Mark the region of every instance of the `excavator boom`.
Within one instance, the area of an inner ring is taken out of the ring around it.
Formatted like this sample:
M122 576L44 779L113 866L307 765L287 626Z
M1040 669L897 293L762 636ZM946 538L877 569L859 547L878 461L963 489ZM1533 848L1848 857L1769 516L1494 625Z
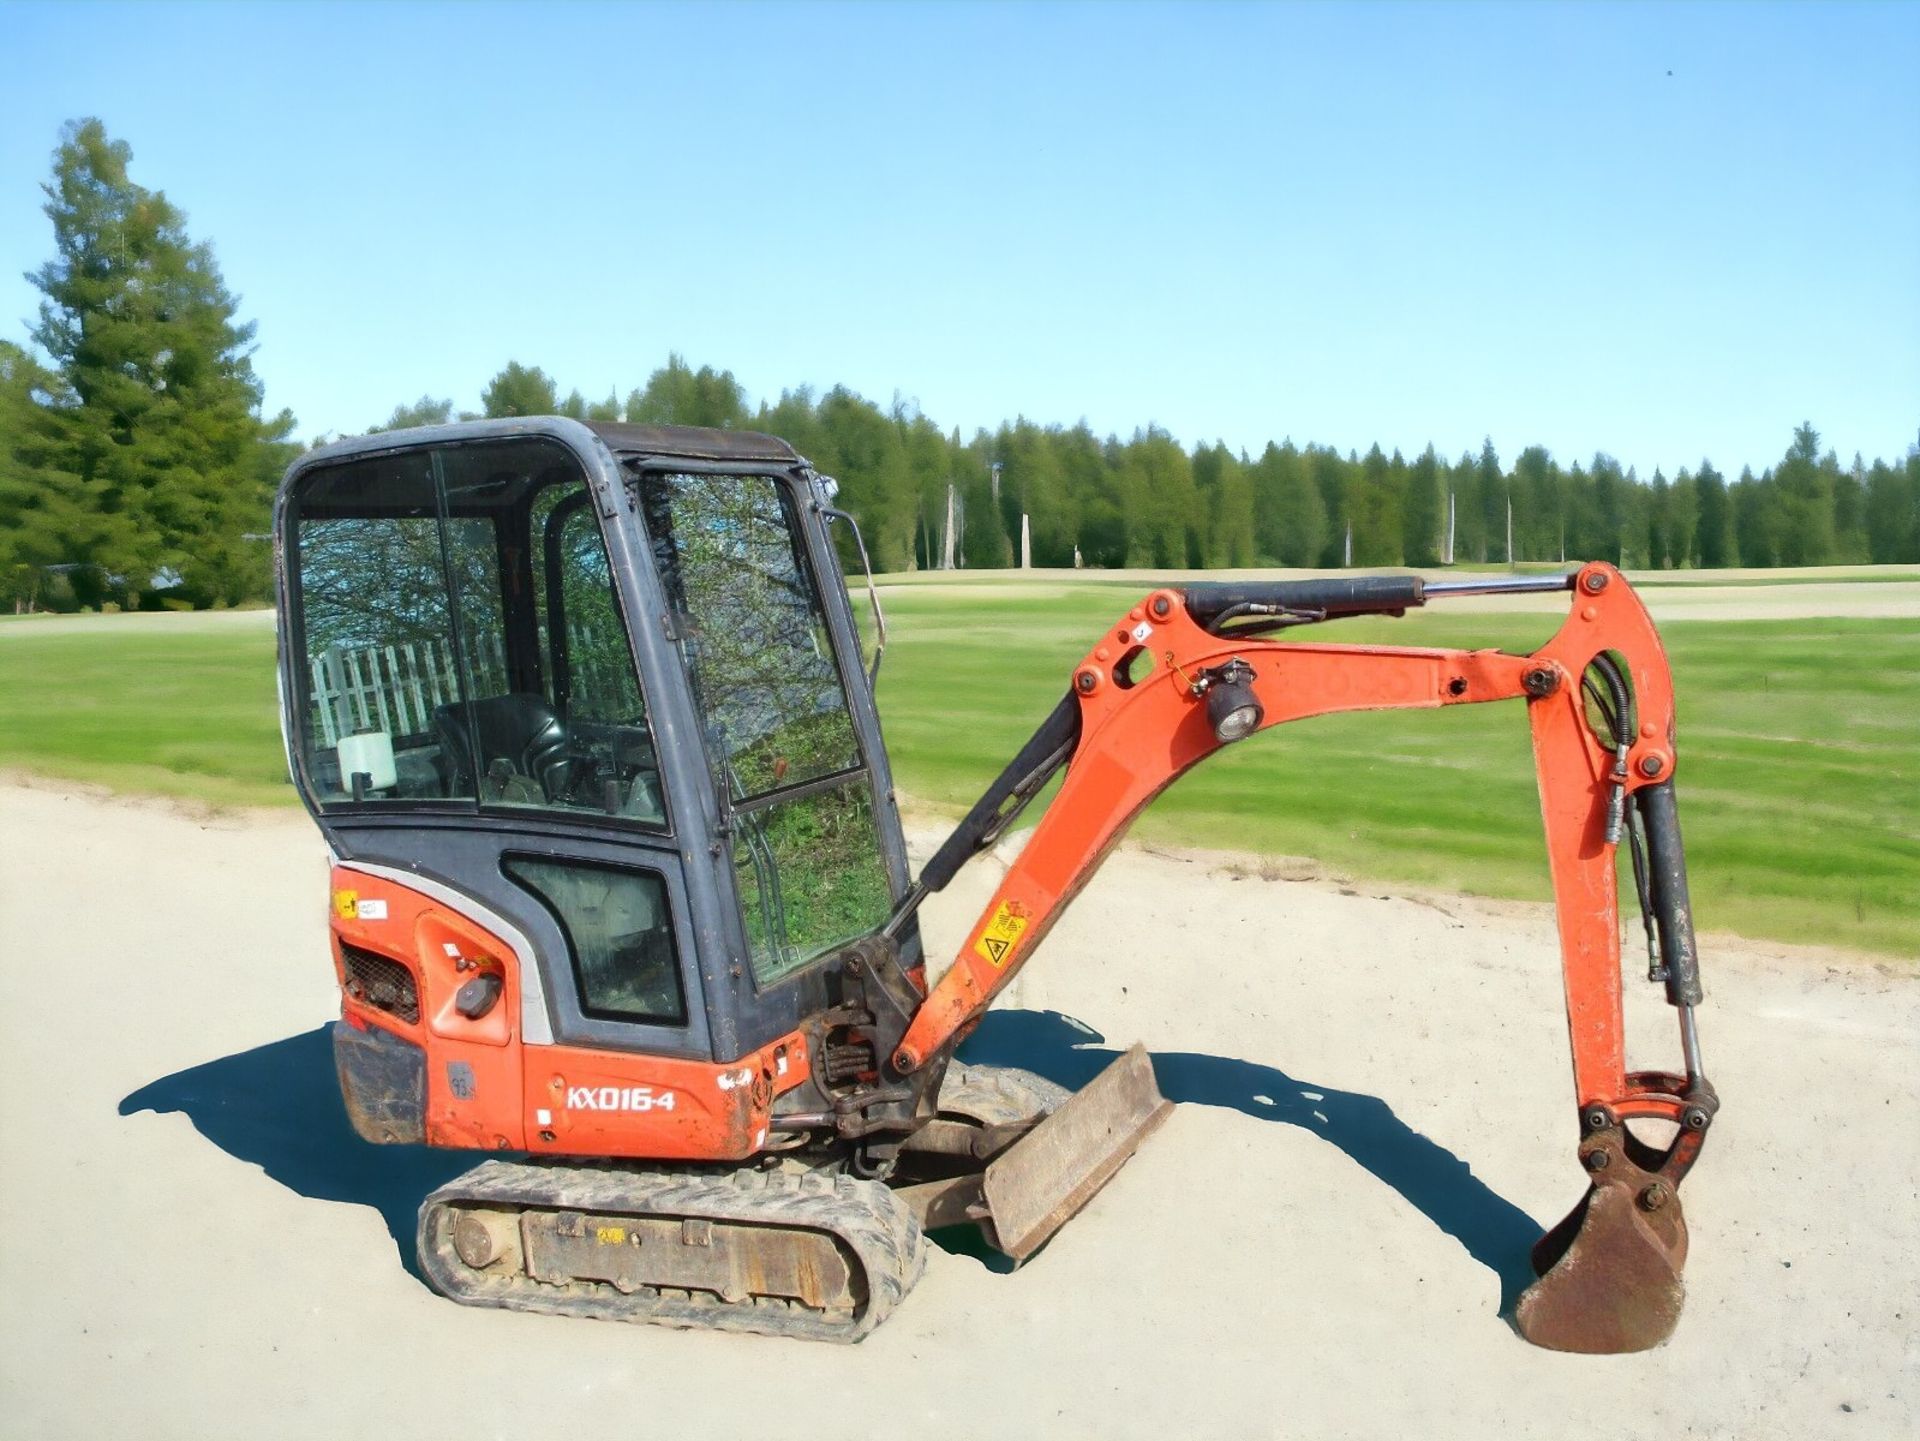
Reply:
M1531 1341L1559 1350L1643 1350L1669 1335L1679 1314L1686 1232L1676 1192L1718 1107L1701 1067L1694 1010L1702 996L1673 787L1677 758L1671 674L1650 617L1617 569L1594 563L1569 576L1429 585L1412 576L1156 590L1121 617L1074 669L1071 691L922 874L894 923L995 837L1054 774L1065 768L1060 789L968 935L958 957L912 1016L891 1057L901 1078L947 1053L1016 974L1140 811L1181 774L1230 743L1283 722L1338 712L1523 701L1528 709L1556 904L1586 1197L1535 1251L1541 1278L1519 1301L1516 1324ZM1343 614L1394 613L1451 594L1496 589L1567 590L1572 612L1556 636L1532 655L1273 640L1273 632ZM1105 1110L1057 1114L1045 1125L1081 1137L1068 1162L1025 1183L1013 1211L1052 1223L1017 1227L1030 1248L1064 1220L1118 1164L1083 1139L1097 1132L1123 1160L1160 1116L1158 1096L1133 1076L1104 1088ZM1615 852L1630 837L1646 915L1657 930L1650 971L1678 1012L1682 1067L1674 1073L1626 1069ZM1668 1123L1674 1139L1656 1149L1626 1130L1628 1122ZM999 1164L1013 1171L1022 1146Z

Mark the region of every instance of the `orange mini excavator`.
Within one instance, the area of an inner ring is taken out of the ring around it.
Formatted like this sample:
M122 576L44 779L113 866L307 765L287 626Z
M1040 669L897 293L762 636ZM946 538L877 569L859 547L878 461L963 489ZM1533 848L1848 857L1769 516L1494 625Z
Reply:
M1617 570L1591 563L1569 575L1433 582L1402 575L1160 586L1118 616L1071 671L1064 697L916 878L911 880L868 668L832 531L866 557L832 484L782 442L761 435L541 419L469 423L362 437L307 454L285 476L276 509L283 715L291 771L332 852L331 939L343 999L334 1052L347 1113L365 1139L499 1153L423 1201L418 1258L433 1288L469 1304L853 1341L881 1323L922 1272L926 1229L973 1224L1010 1257L1027 1258L1106 1182L1169 1110L1138 1047L1072 1097L1027 1072L959 1064L954 1047L1030 956L1139 811L1192 765L1266 727L1326 713L1520 701L1531 730L1558 916L1585 1197L1541 1242L1514 1321L1528 1340L1558 1349L1615 1353L1657 1345L1677 1323L1687 1236L1676 1188L1697 1155L1718 1103L1701 1067L1693 1013L1701 993L1673 784L1677 758L1670 674L1649 616ZM1571 611L1555 638L1533 654L1309 643L1299 628L1349 615L1393 615L1449 596L1504 590L1566 591ZM1681 1073L1626 1069L1615 853L1629 842L1656 979L1678 1012ZM930 984L915 913L1059 775L1060 787L952 963ZM869 579L877 670L885 626Z

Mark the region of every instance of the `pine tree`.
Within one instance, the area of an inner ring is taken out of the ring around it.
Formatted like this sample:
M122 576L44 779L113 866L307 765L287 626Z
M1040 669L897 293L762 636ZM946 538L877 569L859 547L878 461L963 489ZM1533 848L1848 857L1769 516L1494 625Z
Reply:
M1002 511L993 499L992 488L990 438L982 431L976 435L974 442L961 449L954 457L954 477L965 519L961 557L963 566L974 569L1009 567L1015 559L1012 541L1006 531Z
M1582 465L1575 461L1565 476L1563 507L1566 532L1566 556L1569 561L1582 561L1596 558L1599 552L1597 508L1592 480Z
M1870 550L1866 526L1866 497L1867 471L1863 458L1856 452L1851 467L1843 472L1836 464L1832 469L1831 481L1833 502L1834 561L1845 564L1860 564L1869 562Z
M919 507L908 470L906 449L898 426L876 406L844 387L836 387L822 399L817 409L818 443L810 459L841 483L839 505L858 519L874 569L881 571L903 571L910 568ZM1006 565L1005 537L984 503L976 512L969 495L966 537L970 548L977 542L992 554L980 563ZM850 535L839 531L842 562L852 572L860 563Z
M1011 544L1013 563L1018 564L1021 516L1029 518L1034 565L1070 567L1077 533L1077 509L1049 433L1022 417L1009 426L1003 425L993 441L993 455L1002 465L1001 485L1002 521Z
M1328 525L1323 500L1301 454L1289 440L1280 446L1269 443L1253 470L1256 550L1260 562L1295 567L1317 564Z
M75 518L64 513L70 488L49 466L49 418L45 401L58 384L57 378L16 345L0 340L0 436L6 439L0 451L0 607L27 611L41 606L47 575L44 568L65 561Z
M1589 534L1586 558L1603 560L1615 565L1623 564L1626 497L1624 493L1628 484L1617 461L1603 453L1596 453L1591 468L1592 494L1592 528Z
M1319 495L1323 518L1318 554L1308 564L1335 568L1344 564L1350 514L1347 507L1349 488L1345 479L1349 468L1333 448L1308 445L1301 453L1303 471Z
M1669 546L1672 566L1691 567L1698 564L1698 541L1699 503L1696 481L1683 467L1674 481L1668 501Z
M1732 514L1725 481L1709 460L1703 459L1694 479L1698 502L1697 549L1700 566L1708 568L1719 568L1732 564L1735 554L1732 526Z
M949 442L938 426L916 409L908 416L895 417L905 452L908 492L905 498L912 508L913 538L908 561L915 568L936 568L941 559L947 483L953 471Z
M1405 564L1422 568L1436 564L1439 558L1439 532L1444 523L1443 500L1440 490L1441 463L1433 446L1429 444L1423 453L1408 469L1402 518L1402 547Z
M268 556L243 536L266 528L274 471L289 455L290 414L262 421L260 385L250 363L254 326L240 322L209 245L190 240L183 215L167 198L130 180L131 148L109 137L98 119L70 122L56 151L44 211L54 226L56 256L29 277L43 295L33 336L59 375L43 412L46 470L59 490L47 512L62 517L52 538L64 562L83 566L76 583L131 605L160 596L197 604L238 601L265 589Z
M1791 566L1825 564L1831 557L1834 539L1833 497L1830 472L1819 463L1819 436L1809 421L1796 428L1792 444L1774 476L1779 516L1778 549L1780 564Z
M1869 474L1865 507L1871 562L1882 564L1920 560L1920 459L1901 468L1876 461Z
M1137 432L1124 449L1121 481L1128 517L1127 565L1165 568L1190 568L1204 565L1205 512L1200 504L1189 457L1164 429L1151 425Z
M1400 487L1404 482L1405 461L1396 454L1394 460L1399 462L1399 471L1375 443L1351 478L1349 510L1354 525L1352 559L1355 566L1398 565L1402 556Z
M1739 561L1744 567L1771 567L1777 563L1780 524L1781 520L1776 487L1771 471L1756 479L1749 468L1743 468L1742 475L1729 492Z
M1078 532L1077 544L1084 564L1091 566L1116 566L1124 563L1128 542L1128 520L1122 505L1120 478L1112 456L1118 445L1103 445L1084 422L1051 437L1055 455L1075 504Z
M1474 468L1474 496L1479 518L1479 534L1476 558L1487 561L1507 562L1512 558L1507 554L1506 527L1508 488L1492 440L1487 437Z
M1485 561L1486 549L1482 511L1477 502L1477 462L1474 453L1464 451L1455 464L1448 469L1445 483L1451 509L1454 538L1453 562L1458 563Z
M1647 566L1653 570L1669 567L1670 523L1670 486L1661 470L1656 467L1646 508L1646 522Z
M1650 528L1651 488L1640 480L1636 468L1628 466L1622 483L1617 492L1617 500L1620 510L1619 530L1621 538L1621 554L1617 563L1624 568L1653 567L1647 550Z
M1196 490L1208 518L1205 565L1220 568L1252 566L1254 551L1254 515L1252 482L1243 463L1234 457L1222 441L1196 448L1191 461Z
M1510 481L1511 491L1514 497L1516 559L1522 556L1531 560L1558 559L1564 537L1562 526L1562 477L1545 447L1535 445L1525 449L1517 459Z

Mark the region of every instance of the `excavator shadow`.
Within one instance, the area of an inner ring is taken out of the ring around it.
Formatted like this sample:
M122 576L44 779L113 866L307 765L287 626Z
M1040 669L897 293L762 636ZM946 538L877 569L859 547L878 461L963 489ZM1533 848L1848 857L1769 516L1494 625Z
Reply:
M418 1277L414 1235L421 1199L474 1164L471 1153L367 1144L352 1132L340 1100L328 1027L324 1026L156 1079L122 1099L118 1113L183 1113L211 1143L305 1198L372 1207L381 1214L404 1266ZM1454 1154L1407 1126L1377 1097L1311 1086L1269 1066L1208 1054L1161 1052L1152 1057L1162 1094L1178 1103L1228 1107L1262 1120L1300 1126L1334 1145L1417 1209L1499 1278L1503 1316L1533 1278L1528 1254L1541 1229L1526 1213L1491 1190ZM994 1010L960 1048L961 1059L978 1064L1020 1066L1076 1091L1119 1056L1098 1033L1055 1011ZM1012 1269L969 1228L938 1232L934 1239L951 1252L973 1256L995 1269Z
M380 1212L406 1268L418 1278L415 1237L418 1208L425 1195L474 1165L472 1153L366 1143L353 1132L340 1099L329 1027L324 1026L162 1077L126 1096L117 1108L123 1117L143 1111L184 1114L205 1138L234 1158L260 1166L270 1178L306 1198L369 1206Z
M1332 1144L1408 1202L1494 1274L1500 1285L1500 1315L1510 1318L1519 1295L1535 1278L1528 1256L1542 1229L1528 1214L1492 1190L1456 1155L1408 1126L1380 1098L1306 1084L1273 1067L1215 1055L1156 1051L1151 1057L1161 1093L1174 1102L1231 1108L1258 1119L1297 1126ZM970 1063L1022 1067L1073 1091L1081 1088L1121 1054L1100 1044L1105 1038L1080 1022L1054 1011L992 1010L959 1049L959 1058ZM978 1257L999 1270L1004 1262L970 1231L942 1231L933 1238L947 1250Z

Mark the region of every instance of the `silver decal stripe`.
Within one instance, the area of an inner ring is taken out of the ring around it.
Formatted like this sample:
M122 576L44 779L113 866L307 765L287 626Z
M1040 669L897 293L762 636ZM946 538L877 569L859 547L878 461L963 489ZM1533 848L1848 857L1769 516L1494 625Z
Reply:
M357 861L342 863L340 868L384 879L421 893L467 917L506 940L514 950L519 963L522 1040L529 1045L552 1045L553 1037L542 975L531 943L517 927L480 902L437 881L410 871Z

